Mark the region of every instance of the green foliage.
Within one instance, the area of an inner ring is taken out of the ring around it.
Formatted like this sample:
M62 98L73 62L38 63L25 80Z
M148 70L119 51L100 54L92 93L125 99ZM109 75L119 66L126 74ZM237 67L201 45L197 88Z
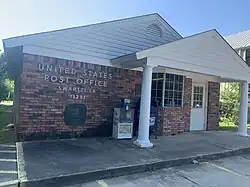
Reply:
M7 70L6 72L7 68L7 62L5 57L3 53L2 54L0 50L0 83L3 83L4 81L7 77Z
M224 85L223 86L221 92L220 104L220 108L221 120L222 121L226 123L232 123L236 125L240 124L239 123L239 117L240 99L240 84L238 83L228 83Z
M14 90L14 82L8 79L7 72L7 61L4 54L0 52L0 101L2 100L11 99L13 98ZM10 96L11 97L9 99L8 96ZM10 95L9 94L10 92Z
M13 130L9 130L9 131L4 130L9 123L14 123L13 108L13 106L11 105L0 105L0 144L3 143L13 143L15 139L14 138L14 132Z
M6 89L7 87L7 92L8 96L7 94L7 100L11 100L12 101L13 100L14 90L14 81L9 79L5 79L5 84L4 82Z
M5 100L8 96L8 90L6 86L2 81L0 84L0 101Z

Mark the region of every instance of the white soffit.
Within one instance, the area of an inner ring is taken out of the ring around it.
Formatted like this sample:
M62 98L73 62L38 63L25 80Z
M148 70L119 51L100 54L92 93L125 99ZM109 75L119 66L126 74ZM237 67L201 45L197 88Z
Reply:
M201 33L181 39L176 41L152 48L138 52L136 54L138 60L140 59L147 58L147 64L154 66L161 66L205 74L238 80L246 80L250 82L250 68L222 37L216 30L212 30L205 32Z

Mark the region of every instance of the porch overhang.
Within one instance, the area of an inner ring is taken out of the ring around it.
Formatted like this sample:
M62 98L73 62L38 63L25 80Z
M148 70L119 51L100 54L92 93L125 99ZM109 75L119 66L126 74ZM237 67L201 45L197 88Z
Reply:
M219 77L222 79L227 79L241 81L246 81L250 82L250 68L245 62L233 49L216 30L211 30L205 32L190 36L176 41L151 48L128 55L116 58L111 60L112 63L117 64L124 68L132 68L141 67L144 65L148 65L154 67L158 67L158 66L180 70L215 76Z

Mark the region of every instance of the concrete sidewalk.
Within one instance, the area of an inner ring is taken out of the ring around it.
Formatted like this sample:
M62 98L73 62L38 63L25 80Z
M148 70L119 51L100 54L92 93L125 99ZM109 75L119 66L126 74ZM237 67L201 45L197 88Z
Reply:
M250 152L250 139L238 136L230 132L191 132L179 136L161 137L152 140L155 146L150 149L142 149L135 146L131 140L116 140L105 138L90 138L75 140L45 141L43 142L29 142L23 143L23 156L19 156L18 164L19 178L21 182L21 186L58 186L99 179L103 178L129 174L185 164L192 163L193 160L203 161L242 154Z

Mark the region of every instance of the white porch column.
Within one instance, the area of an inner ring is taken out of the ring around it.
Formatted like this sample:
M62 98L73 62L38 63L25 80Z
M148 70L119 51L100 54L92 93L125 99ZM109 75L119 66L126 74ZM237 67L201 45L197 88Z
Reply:
M239 121L238 134L242 136L248 136L247 129L247 124L248 108L248 82L242 82L241 85L240 90L241 94L240 103L240 117Z
M152 147L153 145L149 140L149 124L150 114L151 98L151 94L152 74L152 67L148 65L145 65L145 67L143 67L143 76L141 93L140 110L139 120L139 124L138 137L136 141L134 141L134 144L138 145L140 147Z
M242 56L242 50L240 48L238 51L239 56Z
M246 60L246 50L245 48L242 52L242 57L245 62Z

